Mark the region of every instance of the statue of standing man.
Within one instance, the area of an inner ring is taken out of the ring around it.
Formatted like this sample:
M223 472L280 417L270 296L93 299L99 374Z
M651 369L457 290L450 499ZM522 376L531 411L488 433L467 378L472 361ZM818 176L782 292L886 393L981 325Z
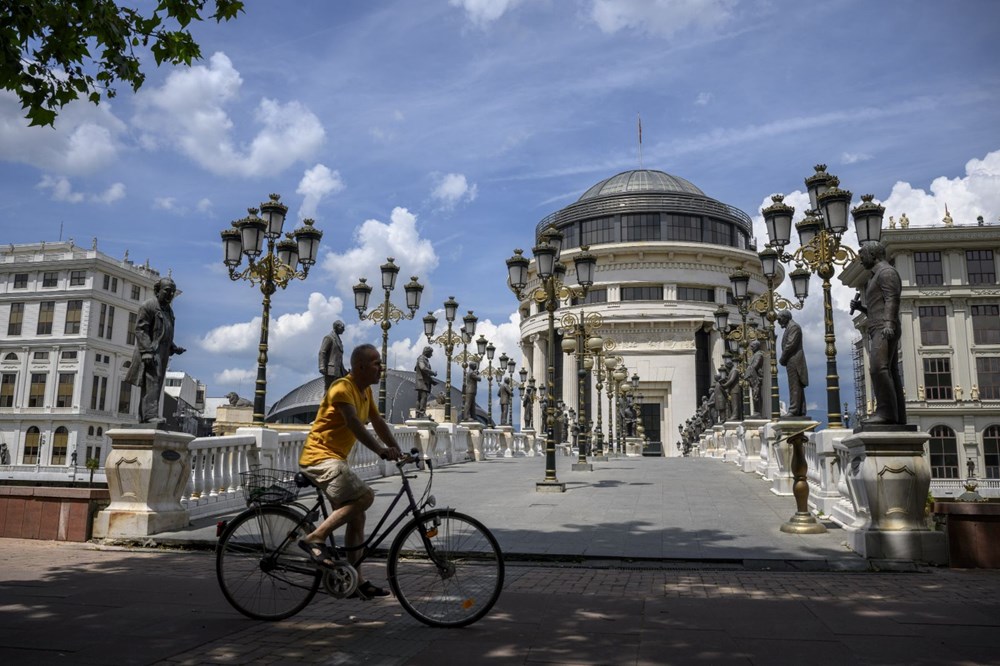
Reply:
M500 423L501 426L511 426L511 406L513 394L513 390L510 377L504 377L498 388L498 394L501 414Z
M475 415L476 404L475 404L480 376L477 363L473 361L468 364L465 378L466 388L466 392L463 398L463 408L461 420L466 421L472 421L476 420Z
M324 378L324 395L329 389L331 384L337 379L346 376L347 372L343 364L344 348L340 336L345 330L344 321L338 320L333 323L332 331L323 338L320 349L318 362L319 372Z
M869 241L863 244L858 254L863 266L872 273L865 287L863 304L857 297L851 303L852 309L858 309L867 314L867 325L870 377L876 402L875 413L862 423L876 425L902 425L906 423L905 404L902 380L899 372L898 353L901 325L899 310L902 289L900 276L896 270L886 259L885 246L880 242Z
M750 391L751 417L760 417L763 412L764 362L764 356L761 347L760 341L755 339L751 341L750 346L751 355L746 367L746 376Z
M417 359L415 370L415 385L417 397L416 414L416 418L426 418L426 410L427 400L433 384L433 378L437 373L431 369L430 359L433 354L433 348L430 346L425 346L421 354Z
M159 280L154 286L154 297L146 300L139 309L135 326L136 343L131 364L125 377L126 382L140 387L139 423L150 423L157 427L165 423L159 414L159 405L170 355L185 353L185 348L174 345L175 319L171 304L176 292L176 284L168 277Z
M782 351L779 361L781 365L786 367L789 390L789 399L787 413L788 418L801 418L807 416L804 389L808 384L808 371L803 346L802 332L801 328L792 318L791 313L787 310L783 310L778 313L777 320L784 330L782 338Z

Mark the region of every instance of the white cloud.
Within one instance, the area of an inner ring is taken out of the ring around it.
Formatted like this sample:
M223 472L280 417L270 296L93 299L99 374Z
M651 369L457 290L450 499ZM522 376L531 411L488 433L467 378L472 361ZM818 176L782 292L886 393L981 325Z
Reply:
M708 28L728 22L733 15L731 10L738 0L593 0L591 17L601 30L606 33L614 33L624 29L630 29L666 37L695 28Z
M471 22L479 27L484 28L501 17L508 11L520 4L521 0L450 0L451 6L463 8Z
M212 207L212 203L210 199L206 198L201 198L203 199L199 200L196 206L196 210L201 213L207 213L211 211Z
M257 373L256 368L251 369L233 368L228 368L220 372L214 374L214 380L217 384L228 385L234 384L238 386L248 384L252 388L254 385Z
M299 214L300 219L315 218L318 205L328 194L341 192L345 187L338 171L332 171L323 164L317 164L313 167L305 171L296 192L304 197Z
M49 191L52 200L70 203L80 203L87 202L91 203L110 204L125 197L126 186L119 182L114 183L103 192L88 194L74 191L71 183L67 178L44 175L35 188L44 191Z
M940 177L933 180L929 187L929 192L905 182L897 182L883 204L886 208L886 228L891 214L897 221L904 212L913 226L925 226L942 225L946 204L955 224L961 225L975 224L978 216L982 215L987 223L996 223L1000 214L1000 150L989 153L982 159L972 159L966 164L964 177L954 178Z
M173 197L154 197L153 208L159 210L171 211L176 209L176 199Z
M104 102L98 108L86 101L74 101L62 108L54 127L29 127L15 95L6 91L0 91L0 159L28 164L58 174L77 175L94 173L106 168L117 160L120 147L119 138L126 130L125 124L112 114L111 104Z
M872 160L873 156L866 153L854 153L844 152L841 156L841 164L852 164Z
M464 174L448 173L439 179L431 195L433 199L437 200L447 209L453 208L462 201L471 202L477 197L478 189L476 184L469 184Z
M697 95L694 104L700 106L704 106L708 105L712 98L712 94L707 92L702 92Z
M260 100L253 115L259 130L248 141L241 138L226 108L244 102L237 97L243 81L226 54L218 52L206 64L173 71L161 88L140 92L136 97L137 111L135 123L144 132L141 142L144 147L174 146L206 170L221 175L257 176L266 174L273 175L314 153L325 140L325 132L319 119L297 100L284 103L266 97Z
M371 218L356 229L354 237L357 246L341 254L328 252L321 261L321 265L334 279L339 292L346 294L352 293L352 288L360 277L366 277L377 289L380 285L380 274L379 267L390 255L401 269L400 280L404 283L415 274L426 285L428 275L435 269L439 261L433 246L429 240L421 238L416 226L416 216L405 208L397 207L392 210L389 224Z

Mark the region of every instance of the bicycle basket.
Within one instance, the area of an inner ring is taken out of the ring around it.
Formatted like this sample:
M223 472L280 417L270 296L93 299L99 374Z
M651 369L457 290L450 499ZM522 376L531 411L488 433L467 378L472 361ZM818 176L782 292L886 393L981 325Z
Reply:
M241 472L242 485L248 505L253 503L264 504L286 504L296 501L300 489L296 485L294 481L294 472L271 468L253 467L249 470Z

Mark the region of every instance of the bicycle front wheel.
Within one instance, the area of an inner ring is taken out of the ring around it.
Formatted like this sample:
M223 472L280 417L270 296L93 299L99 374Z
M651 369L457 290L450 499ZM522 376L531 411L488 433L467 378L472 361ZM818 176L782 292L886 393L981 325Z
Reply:
M420 621L435 627L458 627L470 624L480 619L493 607L501 592L504 578L504 566L499 545L487 528L471 517L448 509L430 511L404 527L392 544L387 561L387 575L390 586L403 608Z
M300 513L284 506L263 506L243 512L228 524L219 541L216 553L216 571L221 590L229 603L241 613L253 619L266 620L279 620L292 616L301 610L314 598L321 581L320 573L302 550L297 547L297 542L314 528Z

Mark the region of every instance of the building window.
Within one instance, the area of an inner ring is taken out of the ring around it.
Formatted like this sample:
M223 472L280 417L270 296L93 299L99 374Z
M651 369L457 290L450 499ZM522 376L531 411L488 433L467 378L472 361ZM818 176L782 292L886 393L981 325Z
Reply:
M996 284L996 276L993 251L988 249L983 250L966 250L966 262L968 279L969 285L992 285Z
M581 223L582 228L581 235L581 245L585 245L589 246L604 243L610 243L615 242L614 231L614 218L610 217L604 217L590 220L586 220Z
M103 275L103 286L104 290L109 291L113 293L117 293L118 281L118 277L112 277L108 275Z
M133 345L136 343L135 330L137 322L137 313L130 312L128 316L127 336L126 343L129 345Z
M131 296L132 300L136 300L136 301L140 300L141 296L141 288L137 285L132 285L131 290Z
M98 326L98 337L103 338L104 334L107 317L107 311L108 305L102 303L100 306L100 310Z
M39 451L40 439L40 430L35 426L30 426L26 432L24 450L22 458L22 464L37 464Z
M34 361L47 361L49 358L49 351L34 351L32 357Z
M70 286L81 286L85 285L86 272L82 270L74 270L70 272L70 278L69 282Z
M927 400L953 400L953 391L950 367L950 359L943 357L924 358L924 372L925 394Z
M65 361L72 360L76 360L78 356L78 352L74 350L70 351L62 351L60 356L61 360Z
M971 309L974 337L974 343L983 345L1000 344L1000 304L983 304L981 305L972 305Z
M932 478L943 479L955 479L959 477L957 441L953 430L947 426L939 425L931 429L929 445L931 472Z
M732 233L732 226L725 222L718 220L706 218L704 227L705 231L704 240L709 243L720 245L733 246Z
M1000 426L996 425L992 425L985 430L983 435L984 453L985 477L991 479L996 479L1000 478Z
M663 301L663 289L662 285L650 285L648 286L626 287L621 287L621 301Z
M690 301L715 303L715 290L712 288L688 287L680 286L677 289L677 301Z
M59 426L54 433L52 446L51 459L49 464L54 465L65 465L68 445L69 434L68 429L64 426Z
M10 336L17 336L21 335L25 303L10 303L10 311L7 334Z
M42 287L58 287L58 272L43 272Z
M107 377L94 376L93 380L91 400L91 404L90 408L93 410L105 411L106 407L107 387Z
M978 384L981 399L988 400L1000 400L1000 357L977 357L976 361Z
M108 314L106 332L106 338L110 341L113 337L113 330L115 311L115 306L108 306Z
M936 286L943 285L943 275L940 251L930 251L928 252L915 252L914 257L916 280L917 286Z
M5 407L9 408L14 406L14 399L16 380L16 373L3 373L0 376L0 407Z
M606 303L608 299L607 292L607 288L591 288L583 299L574 299L574 305L585 304Z
M579 247L579 227L575 222L559 229L563 236L561 247L564 248L572 248Z
M937 306L918 306L918 313L921 335L921 344L929 346L948 345L947 315L945 306L935 305Z
M55 301L46 301L39 304L39 312L36 330L36 335L51 335L52 331L55 309Z
M66 318L65 323L64 334L76 334L80 333L80 329L82 318L83 300L70 300L67 304Z
M130 382L122 380L120 386L118 409L118 413L123 414L130 414L132 390L132 385Z
M622 242L657 241L661 240L660 222L658 213L646 213L644 214L630 214L622 215Z
M679 215L672 215L666 215L667 240L676 241L681 241L702 242L701 218L697 216Z
M28 284L28 273L14 273L13 288L16 289L26 289Z
M72 407L73 395L74 389L75 373L59 373L59 380L57 388L56 407Z
M44 407L46 380L46 373L31 373L31 381L29 391L28 407Z

